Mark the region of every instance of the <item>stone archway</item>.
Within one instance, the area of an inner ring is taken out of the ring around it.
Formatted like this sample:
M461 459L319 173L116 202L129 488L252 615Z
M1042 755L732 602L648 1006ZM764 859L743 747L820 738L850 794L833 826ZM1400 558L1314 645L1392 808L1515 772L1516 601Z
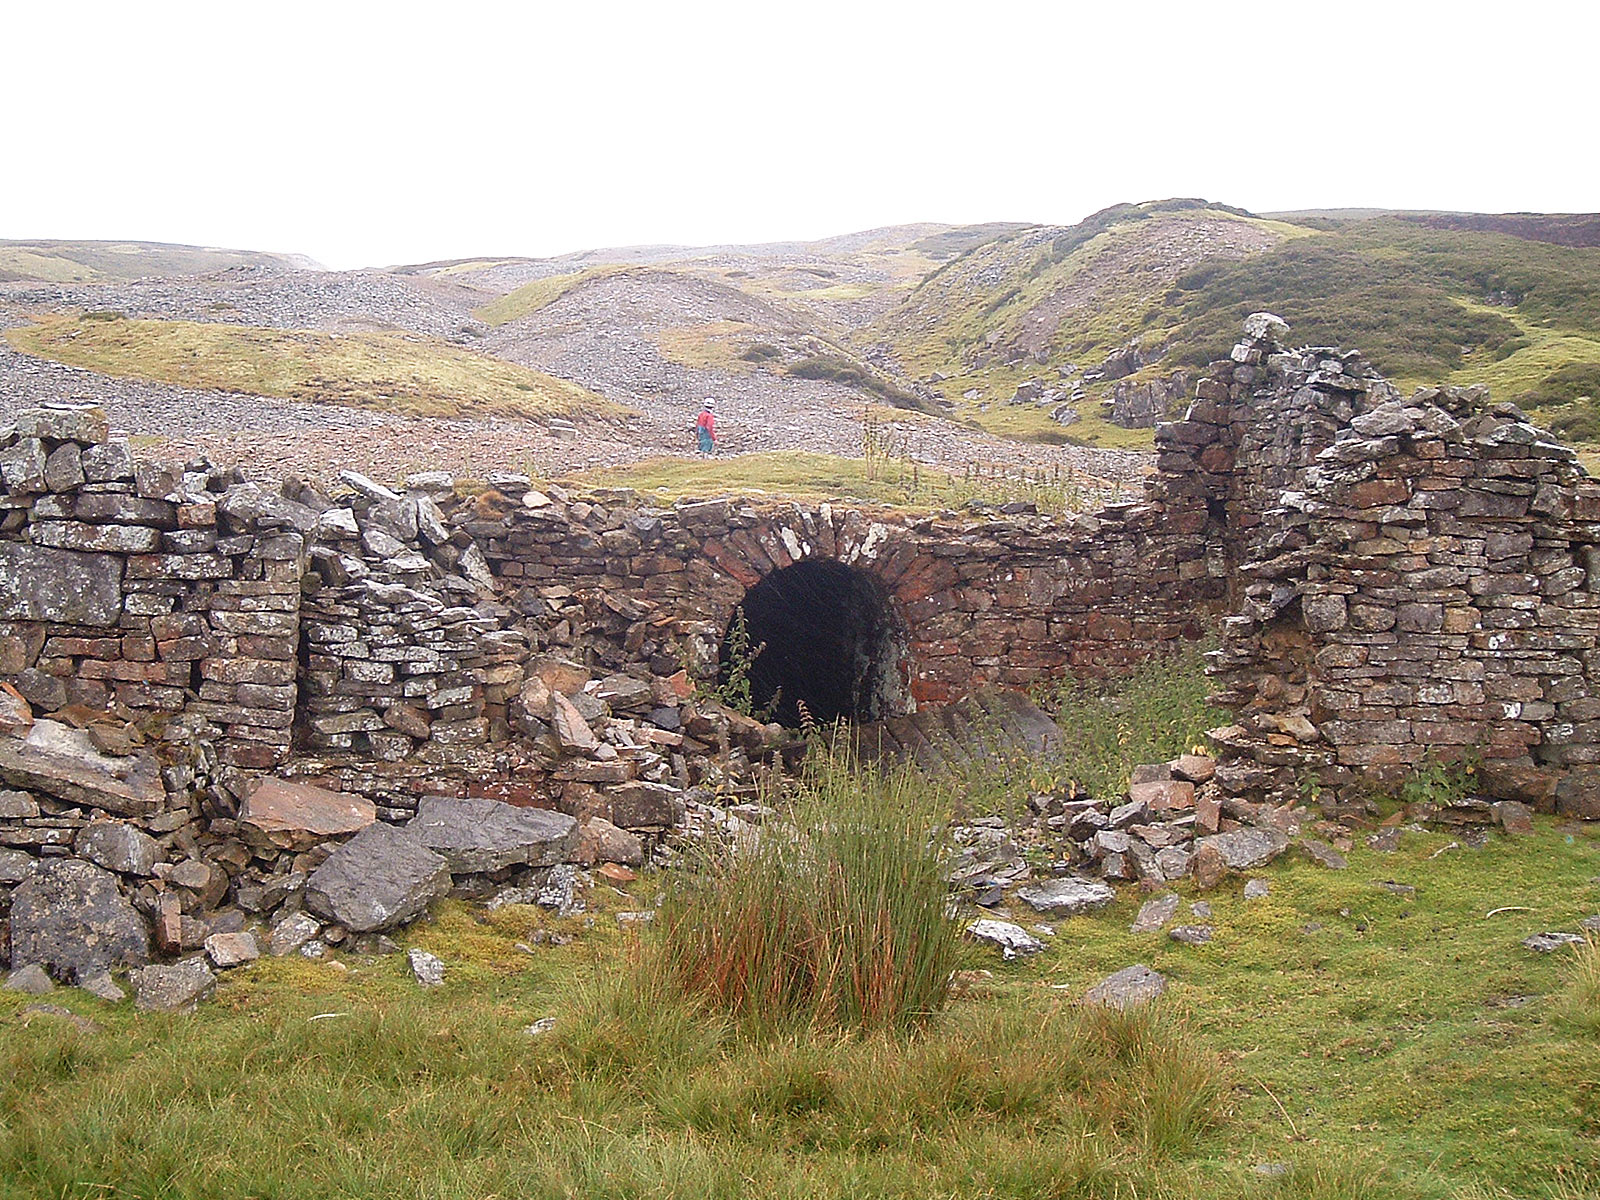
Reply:
M746 655L752 699L757 710L771 709L775 720L798 727L805 713L822 724L837 720L874 721L911 710L906 632L887 587L874 573L831 559L804 560L771 572L747 590L724 634L720 669L725 683L740 652L736 628L741 618L745 625Z

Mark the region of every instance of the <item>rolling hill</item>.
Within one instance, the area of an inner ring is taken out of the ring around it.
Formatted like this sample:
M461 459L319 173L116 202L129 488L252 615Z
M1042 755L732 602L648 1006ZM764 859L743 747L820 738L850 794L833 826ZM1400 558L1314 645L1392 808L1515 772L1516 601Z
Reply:
M97 281L123 281L151 277L176 277L202 275L235 267L270 267L280 269L314 269L318 264L305 256L136 241L45 240L0 240L0 282L87 283Z
M1600 437L1594 381L1600 373L1600 247L1600 217L1377 212L1280 214L1270 220L1204 201L1179 200L1113 207L1073 227L1040 226L999 236L935 270L869 332L890 344L909 373L931 377L960 414L1013 436L1104 436L1095 403L1144 385L1177 379L1227 352L1245 315L1265 308L1283 317L1305 343L1356 346L1402 385L1485 380L1500 397L1527 404L1570 437ZM1076 393L1082 423L1057 431L1048 411L1006 401L1030 378ZM1188 387L1172 385L1167 410L1180 408Z

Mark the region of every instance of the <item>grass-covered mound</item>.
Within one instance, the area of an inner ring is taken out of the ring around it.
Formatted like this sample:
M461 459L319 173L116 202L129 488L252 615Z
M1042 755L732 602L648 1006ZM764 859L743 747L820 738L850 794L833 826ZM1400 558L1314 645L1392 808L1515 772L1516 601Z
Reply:
M18 350L104 374L196 388L343 405L419 416L496 415L524 418L614 416L626 411L579 385L422 335L383 333L340 334L182 321L127 319L116 313L90 312L81 316L51 315L5 331L6 339Z

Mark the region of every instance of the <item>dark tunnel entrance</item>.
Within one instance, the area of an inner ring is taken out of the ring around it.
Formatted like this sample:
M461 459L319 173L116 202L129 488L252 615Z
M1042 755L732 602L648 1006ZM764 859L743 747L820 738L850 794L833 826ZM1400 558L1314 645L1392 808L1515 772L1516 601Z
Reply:
M737 627L742 613L746 628L748 675L755 711L771 710L771 718L793 728L802 724L802 709L820 724L836 720L875 721L907 710L905 638L882 582L869 572L830 560L804 561L776 571L748 590L723 637L721 676L726 687L739 657Z

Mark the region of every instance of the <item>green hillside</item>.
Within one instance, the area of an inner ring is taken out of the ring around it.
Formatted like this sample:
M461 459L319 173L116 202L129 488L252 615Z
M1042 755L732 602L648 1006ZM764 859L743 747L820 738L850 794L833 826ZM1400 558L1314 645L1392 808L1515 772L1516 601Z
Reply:
M1485 380L1499 398L1519 400L1573 439L1600 439L1600 407L1594 400L1600 375L1600 248L1587 243L1595 218L1476 217L1462 214L1295 215L1295 220L1262 220L1236 209L1192 200L1110 208L1071 228L1035 227L978 247L935 272L874 331L891 342L913 373L940 371L948 398L981 388L983 399L962 402L963 413L992 429L1020 436L1105 440L1094 415L1111 381L1089 383L1083 422L1060 431L1043 411L1003 405L1016 383L1031 377L1054 382L1065 363L1092 370L1118 349L1136 343L1147 362L1131 377L1136 381L1200 366L1226 354L1247 314L1264 309L1284 317L1302 342L1359 348L1401 385Z

